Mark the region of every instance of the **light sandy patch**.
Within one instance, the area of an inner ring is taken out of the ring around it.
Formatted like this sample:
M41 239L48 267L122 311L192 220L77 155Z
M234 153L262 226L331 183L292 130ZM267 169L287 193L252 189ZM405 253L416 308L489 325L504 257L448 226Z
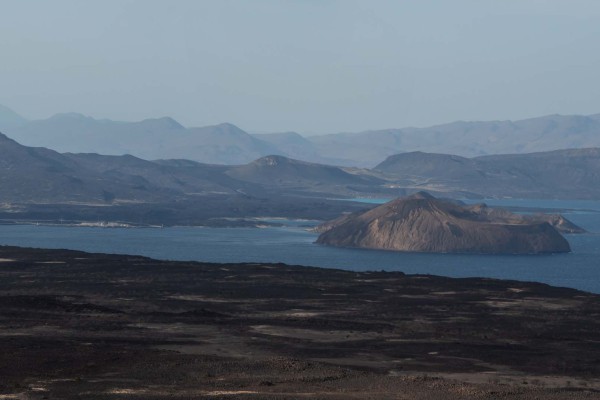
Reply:
M521 293L526 291L525 289L517 288L508 288L508 291L516 293Z
M341 330L335 330L323 331L307 329L286 327L282 327L267 325L257 325L249 327L255 332L266 335L306 340L325 343L330 342L351 341L360 340L379 339L384 335L376 332L360 332Z
M418 299L430 299L434 296L430 295L405 295L407 294L403 295L397 296L401 298Z
M565 310L577 307L579 306L579 302L574 301L570 302L565 300L561 300L555 302L551 300L530 297L511 301L492 298L489 299L480 303L497 308L509 308L520 307L528 309L560 310Z
M438 295L455 295L458 293L454 291L442 291L440 292L431 292L431 294Z
M134 395L143 394L147 394L149 390L145 389L141 389L121 388L116 388L110 390L105 393L110 394L130 394Z
M173 295L171 296L167 296L167 298L178 300L195 301L202 302L225 303L237 302L236 300L232 300L228 299L208 297L199 295Z
M184 354L209 355L223 357L240 358L261 359L274 356L271 352L263 350L257 351L257 349L247 343L252 342L255 338L242 338L230 335L216 327L194 325L176 324L175 328L172 324L136 324L158 329L163 333L169 335L169 343L153 347L162 350L172 351Z
M3 262L13 262L17 261L15 259L1 258L0 259L0 263Z
M506 308L517 307L522 305L517 302L509 301L501 301L490 300L486 301L480 302L487 305L491 307L500 308Z
M35 263L38 264L66 264L66 262L64 261L39 261Z
M178 333L190 335L204 335L211 336L219 333L220 331L217 327L208 325L200 325L180 323L134 323L127 326L138 328L143 328L161 331L167 333Z
M251 359L255 360L266 359L275 355L273 353L253 349L235 337L228 336L218 339L216 338L210 341L200 342L197 344L173 344L156 346L155 349L162 350L171 351L183 354L212 356L243 359Z
M312 358L312 360L319 362L341 366L355 368L372 368L376 369L387 368L393 368L397 367L400 361L391 359L383 355L377 355L365 354L359 354L355 357L341 357L337 358L333 357L329 358ZM405 359L406 362L412 359Z
M174 324L154 323L139 323L128 325L132 327L151 329L162 334L167 336L170 343L153 347L157 349L172 351L185 354L197 354L223 356L239 358L244 357L257 357L260 355L245 344L245 339L230 335L214 326L204 325L197 325L178 323Z
M584 379L563 376L535 375L526 374L500 366L499 370L493 371L487 371L476 373L428 373L428 376L466 383L475 384L486 384L495 383L505 386L518 387L557 388L568 388L578 390L598 390L600 387L600 380L592 378ZM390 371L390 376L407 377L423 375L422 373L411 371L396 371ZM456 390L462 386L457 386Z
M296 312L290 312L282 314L285 316L292 317L307 318L319 316L324 315L324 313L318 312L298 311L294 311Z
M0 333L0 337L23 336L32 336L54 334L68 335L72 335L74 331L72 330L53 325L39 325L32 327L26 328L10 329L12 330L5 329Z
M5 331L0 331L0 337L22 336L31 336L31 333L19 332L15 331L11 331L3 330Z
M237 391L216 391L206 392L202 394L205 396L229 396L245 394L257 394L260 392L243 390L239 390Z

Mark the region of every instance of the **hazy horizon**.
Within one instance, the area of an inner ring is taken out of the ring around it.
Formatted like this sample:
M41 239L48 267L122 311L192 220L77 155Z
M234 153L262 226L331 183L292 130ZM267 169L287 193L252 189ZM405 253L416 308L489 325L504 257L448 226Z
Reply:
M306 137L326 135L334 135L342 133L358 133L371 131L391 129L420 128L428 128L462 122L501 122L508 121L515 122L546 117L554 115L567 116L595 116L600 115L600 113L582 114L562 114L558 113L543 115L525 117L521 119L506 119L502 120L498 119L482 120L452 120L430 125L414 126L402 126L386 127L370 129L347 131L325 132L299 132L291 130L267 131L257 131L246 129L245 127L234 124L229 121L223 121L201 126L188 126L170 115L163 115L149 116L141 120L117 120L106 117L102 118L81 113L76 110L64 110L53 113L44 118L36 119L27 118L10 107L4 104L0 104L0 106L13 112L19 116L25 118L29 122L47 119L61 115L76 114L98 121L106 120L121 123L136 123L145 120L155 120L163 118L170 118L179 123L186 128L200 128L210 126L216 126L226 124L231 124L248 133L254 135L264 135L289 132L298 133Z
M498 3L460 0L452 3L432 0L415 3L384 1L232 1L122 1L84 2L61 0L53 1L4 1L0 27L3 62L0 66L0 103L29 119L43 119L60 112L77 112L94 118L130 121L169 116L186 126L204 126L228 122L254 133L295 131L305 135L409 127L424 127L456 121L518 120L552 114L592 115L600 112L599 52L594 51L600 36L600 3L589 0L567 1L529 0Z

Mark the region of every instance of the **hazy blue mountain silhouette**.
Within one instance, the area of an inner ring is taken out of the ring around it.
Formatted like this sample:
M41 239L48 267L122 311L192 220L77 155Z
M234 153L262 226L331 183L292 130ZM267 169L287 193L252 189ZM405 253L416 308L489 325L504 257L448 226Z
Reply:
M470 192L490 197L543 198L581 198L594 199L600 198L600 148L584 148L522 154L493 155L468 158L453 155L418 152L403 153L391 156L374 168L398 181L402 182L405 187L437 189L437 190Z
M0 105L0 132L8 131L9 130L15 129L24 125L28 122L26 118L23 117L7 107Z
M172 118L166 117L135 122L123 122L108 120L99 120L76 113L56 114L48 119L34 121L6 130L7 134L19 142L29 146L42 146L62 152L83 153L97 153L109 155L119 155L130 154L145 159L184 158L210 163L229 164L242 164L268 154L277 153L276 149L268 143L260 140L231 124L223 124L198 128L185 128Z
M186 128L171 118L166 117L134 122L124 122L96 119L75 113L59 114L44 120L27 121L4 108L0 108L0 129L4 125L3 132L20 143L30 146L41 146L64 152L116 155L130 154L145 159L188 159L205 163L229 165L244 164L268 155L280 155L297 160L345 166L373 167L389 156L400 153L417 151L450 154L467 157L497 154L521 154L571 148L600 147L600 114L587 116L569 115L553 115L516 121L489 121L469 122L461 121L430 127L377 130L354 133L342 133L305 137L293 132L266 134L251 134L230 123L202 127Z
M343 133L311 137L309 139L315 146L322 157L335 157L355 161L360 166L372 167L388 156L402 152L423 151L423 152L452 154L467 157L491 154L518 154L572 148L600 147L600 115L574 116L551 115L542 117L516 121L467 122L462 121L425 128L407 128L369 131L358 133Z

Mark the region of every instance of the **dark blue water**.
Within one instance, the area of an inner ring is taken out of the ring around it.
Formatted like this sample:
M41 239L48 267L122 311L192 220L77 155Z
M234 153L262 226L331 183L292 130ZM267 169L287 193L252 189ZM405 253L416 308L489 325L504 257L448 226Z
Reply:
M574 253L536 256L507 256L401 253L384 251L353 249L342 249L315 245L316 234L308 232L296 223L284 228L207 228L195 227L153 228L109 228L12 225L0 226L0 244L49 248L65 248L96 252L136 254L162 259L219 262L276 262L353 270L377 270L400 271L408 273L425 273L455 277L489 277L541 282L600 293L600 202L555 201L543 202L524 200L504 200L487 203L525 207L542 206L557 209L569 209L564 215L591 233L580 235L566 235Z

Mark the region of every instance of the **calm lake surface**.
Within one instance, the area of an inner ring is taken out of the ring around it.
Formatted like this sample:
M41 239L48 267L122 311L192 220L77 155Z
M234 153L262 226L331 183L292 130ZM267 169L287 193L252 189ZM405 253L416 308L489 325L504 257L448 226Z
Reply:
M487 277L541 282L600 293L600 202L590 201L485 200L490 205L529 207L569 210L562 214L591 233L566 236L573 250L572 254L563 254L532 256L501 256L403 253L371 250L331 248L314 244L317 234L306 231L303 226L306 222L290 222L289 226L274 228L214 228L192 227L152 228L114 228L7 225L0 226L0 244L44 248L65 248L95 252L137 254L160 259L177 260L192 260L212 262L281 262L289 264L325 267L359 271L372 270L402 271L406 273L432 274L454 277Z

